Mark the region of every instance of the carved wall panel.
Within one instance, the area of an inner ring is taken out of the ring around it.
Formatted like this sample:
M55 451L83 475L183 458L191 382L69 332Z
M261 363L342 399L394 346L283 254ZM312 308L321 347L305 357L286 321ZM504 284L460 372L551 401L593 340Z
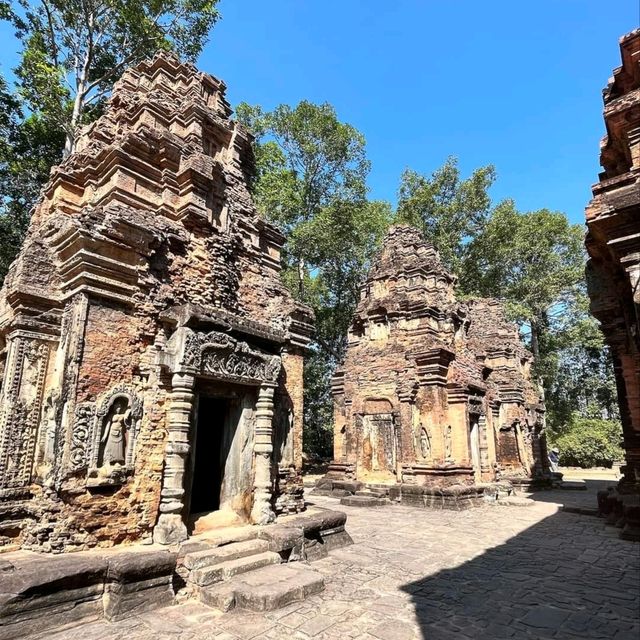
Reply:
M75 439L79 446L75 449L75 458L83 465L83 441L86 429L91 448L88 456L89 468L87 486L99 486L103 484L118 484L124 482L127 475L133 471L136 441L143 413L142 401L131 385L121 384L111 390L99 405L95 413L95 419L92 418L92 408L87 403L79 405L80 413L76 412L77 421L74 426Z
M49 358L50 347L48 343L28 334L14 336L11 342L11 353L8 364L6 382L3 391L2 401L0 454L0 489L13 489L25 487L30 483L34 464L37 445L45 379Z

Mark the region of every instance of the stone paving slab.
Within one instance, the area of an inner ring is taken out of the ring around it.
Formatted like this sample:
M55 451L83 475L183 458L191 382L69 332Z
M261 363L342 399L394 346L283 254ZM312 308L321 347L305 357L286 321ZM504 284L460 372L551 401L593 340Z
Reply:
M537 501L531 506L486 506L462 512L437 511L393 505L384 510L344 507L354 545L330 552L329 556L311 564L325 577L325 591L271 613L254 613L239 611L221 614L195 602L167 608L115 623L99 622L47 634L48 640L310 640L452 640L551 639L560 640L594 639L637 640L640 636L640 544L619 540L617 529L606 526L601 519L562 512L557 503ZM313 496L313 502L335 509L337 499Z

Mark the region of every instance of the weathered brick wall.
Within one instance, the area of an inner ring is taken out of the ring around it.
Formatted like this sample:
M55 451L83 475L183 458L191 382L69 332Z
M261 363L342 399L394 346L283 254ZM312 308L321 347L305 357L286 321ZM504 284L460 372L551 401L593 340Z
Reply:
M530 376L531 354L523 347L514 324L507 322L503 306L496 300L457 301L454 292L455 278L443 268L436 250L412 227L398 226L391 228L363 286L361 297L351 327L345 360L333 383L335 403L334 448L335 462L331 469L355 467L358 479L372 481L402 481L433 486L445 486L493 480L501 461L496 442L503 419L530 424L544 415L538 391ZM393 437L371 436L370 420L380 420L385 413L393 413ZM530 473L531 469L525 464L514 465L511 458L503 461L510 472ZM380 461L395 457L396 469L382 471ZM479 434L477 446L471 441L475 423ZM519 447L524 450L528 446L523 440ZM378 406L387 402L388 410Z
M0 344L17 356L5 364L5 377L12 379L0 399L0 502L26 498L33 516L20 524L26 545L55 551L138 540L148 536L157 519L167 451L172 382L169 366L184 366L165 348L178 328L229 333L240 351L230 370L210 375L229 375L235 383L257 362L282 354L283 371L273 419L290 431L288 460L295 471L288 484L298 483L302 448L302 356L312 330L310 309L295 302L280 280L280 253L285 237L258 216L246 182L253 162L249 134L231 119L223 83L164 53L126 72L115 86L104 115L80 134L75 152L53 171L30 225L26 242L0 293ZM10 471L25 455L33 464L36 473ZM111 458L122 459L105 470L104 449L111 445ZM20 433L25 445L11 445L12 434ZM14 399L26 396L26 407L16 407Z

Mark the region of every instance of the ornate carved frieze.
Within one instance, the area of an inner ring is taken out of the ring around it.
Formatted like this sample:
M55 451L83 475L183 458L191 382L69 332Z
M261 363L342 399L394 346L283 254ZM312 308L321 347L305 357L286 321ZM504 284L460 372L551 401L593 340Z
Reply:
M160 361L172 371L181 370L195 371L197 375L247 384L276 383L281 369L281 356L270 354L251 346L247 343L219 331L199 332L180 327L168 341L165 357Z
M41 413L45 377L48 365L50 349L49 343L29 334L20 334L13 337L8 360L7 383L3 389L0 420L0 489L13 489L26 486L30 483L35 457Z

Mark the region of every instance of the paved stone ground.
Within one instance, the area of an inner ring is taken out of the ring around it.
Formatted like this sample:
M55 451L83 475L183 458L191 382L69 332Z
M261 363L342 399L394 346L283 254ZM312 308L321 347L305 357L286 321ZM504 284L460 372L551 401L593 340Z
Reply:
M311 565L326 576L326 591L305 601L265 615L242 612L219 614L196 603L171 607L113 624L100 622L46 635L51 640L246 640L250 638L340 640L424 640L577 639L638 640L640 636L640 545L618 540L618 531L594 517L558 511L558 505L538 499L532 507L488 506L460 513L393 506L377 508L344 508L349 514L348 528L356 544ZM336 499L311 497L316 504L337 507Z

